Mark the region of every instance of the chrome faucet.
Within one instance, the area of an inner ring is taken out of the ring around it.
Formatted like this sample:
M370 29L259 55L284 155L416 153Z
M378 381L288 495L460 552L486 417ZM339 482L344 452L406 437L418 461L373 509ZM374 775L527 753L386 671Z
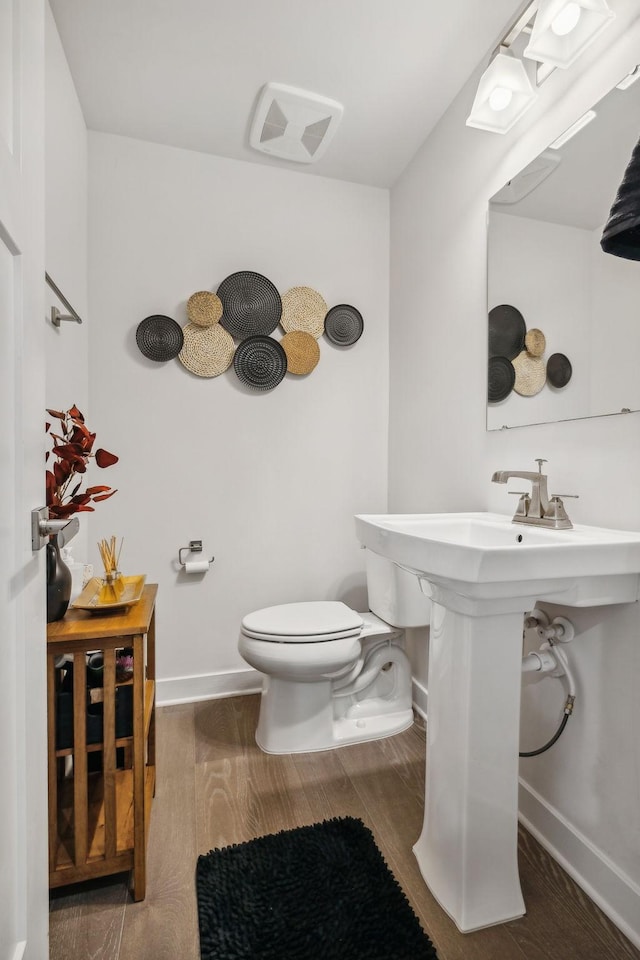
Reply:
M492 477L492 482L506 484L511 477L531 481L531 493L519 491L508 491L521 496L512 521L561 529L567 529L573 526L569 519L563 504L562 497L573 497L577 495L553 494L549 497L547 485L547 476L542 473L542 464L547 462L544 458L535 458L538 465L538 471L495 471Z

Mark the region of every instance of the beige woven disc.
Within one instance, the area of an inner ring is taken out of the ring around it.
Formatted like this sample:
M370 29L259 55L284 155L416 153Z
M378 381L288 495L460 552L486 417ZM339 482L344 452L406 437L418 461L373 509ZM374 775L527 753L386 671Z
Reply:
M542 358L533 356L525 350L520 353L512 362L515 369L515 376L514 391L521 396L535 396L543 387L546 380L546 364Z
M546 346L546 339L542 331L537 328L533 328L526 333L525 338L525 345L528 352L535 357L541 357L544 353Z
M193 294L189 299L187 303L187 315L190 322L203 327L206 327L218 322L222 316L223 310L223 306L219 297L214 293L207 291L200 291Z
M235 351L235 344L231 335L217 323L210 326L205 327L190 323L183 327L184 342L179 358L183 365L194 374L203 377L215 377L224 372L232 363Z
M286 332L303 331L318 339L324 333L324 322L328 309L326 302L319 292L309 287L300 286L289 289L282 297L282 310L281 325Z
M280 342L287 356L287 372L298 375L309 374L316 366L320 357L320 349L315 337L305 331L292 331L285 334Z

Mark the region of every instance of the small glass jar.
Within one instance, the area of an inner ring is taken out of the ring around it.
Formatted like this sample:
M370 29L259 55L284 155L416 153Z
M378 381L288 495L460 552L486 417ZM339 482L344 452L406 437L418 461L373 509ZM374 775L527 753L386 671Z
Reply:
M113 571L105 574L101 579L102 585L100 593L101 601L106 603L117 601L123 594L125 587L124 579L119 571Z

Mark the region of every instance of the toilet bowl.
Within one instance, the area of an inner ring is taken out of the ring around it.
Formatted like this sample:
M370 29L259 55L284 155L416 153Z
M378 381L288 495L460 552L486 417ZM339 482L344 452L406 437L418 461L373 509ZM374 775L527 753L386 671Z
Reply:
M403 625L414 626L429 623L429 602L416 581L408 591L404 582L398 603L397 569L383 558L373 555L367 561L370 607L378 604L398 622L391 624L372 612L358 613L340 601L309 601L272 606L250 613L242 621L238 650L245 661L264 675L256 742L265 753L279 754L317 751L398 734L413 723L410 662L400 646Z

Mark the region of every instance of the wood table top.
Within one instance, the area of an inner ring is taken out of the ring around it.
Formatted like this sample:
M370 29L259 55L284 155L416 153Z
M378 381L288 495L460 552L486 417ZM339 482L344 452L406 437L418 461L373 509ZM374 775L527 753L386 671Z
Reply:
M48 645L77 640L124 637L147 633L152 619L158 586L154 584L146 584L140 600L128 607L108 613L96 613L85 610L69 608L63 619L47 624L47 641Z

